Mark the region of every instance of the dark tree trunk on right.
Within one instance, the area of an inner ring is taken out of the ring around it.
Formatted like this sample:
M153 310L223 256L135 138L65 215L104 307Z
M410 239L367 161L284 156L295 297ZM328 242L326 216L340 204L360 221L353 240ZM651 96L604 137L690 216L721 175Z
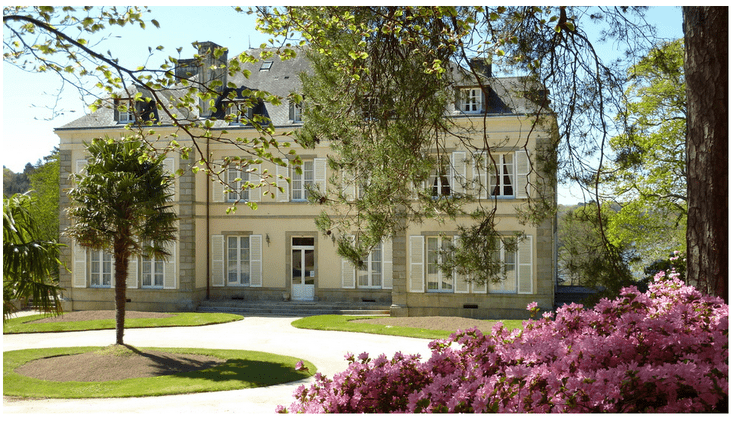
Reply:
M688 212L687 235L688 283L695 286L702 292L719 296L728 302L728 96L728 7L683 7L685 56L684 66L687 88L687 175Z

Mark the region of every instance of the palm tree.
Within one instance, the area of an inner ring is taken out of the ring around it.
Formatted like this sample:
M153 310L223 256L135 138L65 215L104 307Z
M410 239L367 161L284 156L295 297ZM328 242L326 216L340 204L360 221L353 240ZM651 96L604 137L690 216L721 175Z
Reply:
M90 155L83 173L73 175L76 186L68 192L71 202L67 211L72 225L65 231L82 246L96 250L112 250L115 266L116 344L123 345L126 295L126 283L129 259L134 256L151 256L161 260L167 257L166 245L173 242L176 237L176 217L170 201L172 196L172 178L164 173L164 155L157 156L145 148L140 141L127 139L116 141L108 138L94 140L86 146Z
M58 255L61 245L54 241L43 240L44 236L40 229L39 221L34 215L32 198L26 194L15 194L9 198L5 197L3 203L3 308L4 322L16 309L12 302L17 299L31 298L35 306L45 312L56 314L60 312L59 294L61 289L58 285Z

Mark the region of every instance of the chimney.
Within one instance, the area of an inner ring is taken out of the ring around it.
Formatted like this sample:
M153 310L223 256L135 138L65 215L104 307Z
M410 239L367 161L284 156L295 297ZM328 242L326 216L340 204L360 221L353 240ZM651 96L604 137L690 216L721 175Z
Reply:
M205 85L221 94L227 85L227 50L216 56L215 51L223 47L213 42L207 41L201 43L197 43L199 60L200 60L200 68L198 74L198 78L203 90ZM201 117L209 117L212 113L209 101L206 102L200 99ZM212 81L219 81L220 83L212 87Z

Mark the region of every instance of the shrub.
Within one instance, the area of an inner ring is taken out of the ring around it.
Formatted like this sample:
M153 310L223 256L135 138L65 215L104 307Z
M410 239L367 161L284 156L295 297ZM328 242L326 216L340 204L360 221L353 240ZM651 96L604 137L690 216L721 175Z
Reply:
M728 307L721 299L704 295L680 281L677 274L660 272L644 294L634 287L624 288L615 300L603 299L591 310L574 303L546 313L538 320L525 321L523 330L507 331L500 322L489 336L477 330L458 331L448 339L430 343L432 356L422 363L418 355L408 356L398 353L389 361L384 354L373 360L365 353L355 357L348 354L349 368L332 379L319 375L310 387L299 386L289 409L278 406L277 412L338 413L397 412L727 412L728 395ZM534 302L529 307L533 314L538 311Z

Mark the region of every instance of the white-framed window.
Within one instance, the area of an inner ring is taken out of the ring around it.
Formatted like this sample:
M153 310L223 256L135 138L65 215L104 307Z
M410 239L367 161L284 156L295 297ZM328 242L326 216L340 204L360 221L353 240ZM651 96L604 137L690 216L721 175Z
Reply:
M269 71L271 68L273 64L273 61L263 61L261 64L259 71Z
M492 283L487 286L490 293L518 293L517 264L518 249L507 249L504 242L499 237L496 241L496 247L497 251L494 253L494 257L497 261L502 263L500 278L500 282L496 283Z
M290 104L290 116L289 116L293 123L298 123L302 122L303 104L298 104L293 102L291 103Z
M382 276L384 258L382 244L378 243L368 255L362 266L358 270L358 288L381 288L382 284L383 274Z
M226 199L227 202L248 201L249 199L249 189L247 188L243 189L244 182L245 184L251 175L247 170L247 168L244 170L233 164L227 168L227 183L234 191L228 191Z
M453 292L453 279L441 271L440 266L443 262L443 253L450 249L451 239L440 236L427 236L426 238L426 280L428 292Z
M277 201L282 202L306 202L308 198L308 192L311 185L313 190L324 192L326 186L327 174L327 158L313 158L311 159L303 159L298 166L291 160L284 166L276 166L276 185L277 189L276 196ZM299 172L296 168L300 168Z
M363 265L357 269L348 259L342 258L341 274L341 278L342 287L350 289L358 288L363 289L393 289L393 241L391 237L387 237L374 247L363 260ZM351 235L349 241L355 241L355 236Z
M459 107L461 112L468 113L480 113L482 110L482 90L479 88L464 88L460 90L460 96Z
M146 256L141 259L142 266L141 269L141 288L164 288L164 267L165 263L163 259L158 259L153 256Z
M246 287L262 287L262 235L234 235L216 234L211 237L211 274L213 287L237 286Z
M111 253L99 250L90 250L90 286L95 287L111 287L113 278L113 257Z
M250 276L251 270L250 266L251 260L251 255L250 236L229 236L227 239L227 284L238 286L250 286Z
M409 239L408 251L409 255L409 270L407 281L409 292L416 293L452 292L465 294L469 293L478 294L494 293L511 294L534 294L534 274L533 245L532 236L524 235L517 241L515 250L505 250L503 244L499 242L499 250L496 256L503 265L502 283L488 285L471 283L463 279L459 274L454 273L448 278L439 268L442 262L442 251L446 251L451 241L455 241L446 236L437 236L411 235Z
M226 115L231 119L229 123L231 125L242 125L247 124L253 117L253 108L249 107L245 101L239 100L234 100L227 103Z
M309 186L313 185L315 181L314 160L304 160L301 166L301 173L298 172L296 168L292 168L291 189L291 196L293 201L306 201L308 198L308 192Z
M135 121L135 110L133 102L130 98L122 98L114 100L115 110L115 121L119 123L124 124L130 123Z
M523 150L510 152L489 154L484 153L474 154L473 159L473 176L475 188L480 199L488 199L501 198L505 199L520 198L526 198L528 194L527 189L529 172L531 167L529 155Z
M450 196L452 191L450 183L449 166L449 161L446 156L442 156L437 166L433 171L431 178L432 197L437 198L445 196Z
M498 154L492 155L493 159L488 162L487 177L488 194L489 198L496 196L503 197L511 197L515 196L514 187L514 153L508 153L506 154Z

